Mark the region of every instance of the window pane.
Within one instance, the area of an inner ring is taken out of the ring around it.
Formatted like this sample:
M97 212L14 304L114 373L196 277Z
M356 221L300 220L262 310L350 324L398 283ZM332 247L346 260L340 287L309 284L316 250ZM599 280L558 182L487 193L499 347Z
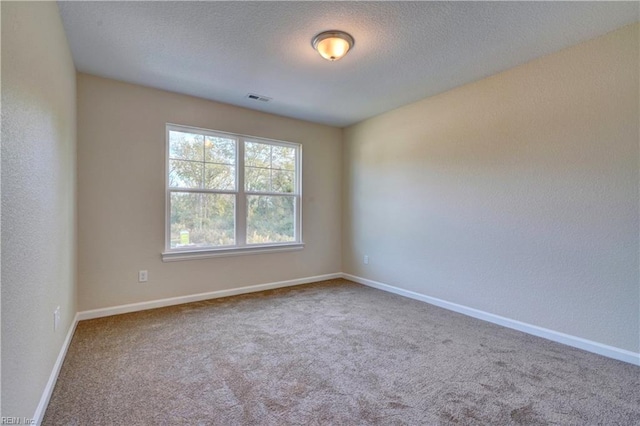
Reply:
M245 142L245 166L262 167L268 168L271 167L271 145L267 144L258 143L252 142Z
M171 248L200 248L235 245L235 194L219 194L171 192Z
M245 187L247 191L266 192L270 191L270 170L268 169L249 167L245 167Z
M177 131L169 131L170 158L200 161L204 161L204 135L195 134Z
M235 190L235 167L226 165L205 163L205 188L209 189L224 190Z
M292 147L255 142L245 142L245 190L253 192L295 193L296 181L296 176L295 170L296 164L296 149Z
M283 242L290 242L295 240L295 217L294 213L295 203L295 197L291 196L271 196L249 195L247 198L247 244L257 244Z
M209 162L235 165L236 159L236 144L235 140L226 138L206 136L205 141L205 161Z
M272 170L272 185L271 192L294 193L294 171L278 170Z
M198 188L202 186L203 168L204 163L192 161L170 160L169 181L169 187Z
M272 146L272 167L275 169L284 169L293 171L295 168L295 149L290 147L280 146Z

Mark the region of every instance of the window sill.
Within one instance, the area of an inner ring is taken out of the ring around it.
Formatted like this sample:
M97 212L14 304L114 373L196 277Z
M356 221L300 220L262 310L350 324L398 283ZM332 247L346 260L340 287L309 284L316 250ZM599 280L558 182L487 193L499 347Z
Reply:
M304 247L304 243L293 243L289 244L284 244L261 246L252 246L236 248L211 249L201 250L180 250L165 252L162 253L162 261L166 262L192 260L207 258L258 254L302 250Z

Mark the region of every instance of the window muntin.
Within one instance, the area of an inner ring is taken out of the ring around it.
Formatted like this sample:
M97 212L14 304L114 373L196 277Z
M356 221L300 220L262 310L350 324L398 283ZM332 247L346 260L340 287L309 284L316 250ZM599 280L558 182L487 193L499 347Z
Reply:
M174 125L167 125L167 252L229 250L301 243L301 208L300 204L301 182L301 145Z
M235 190L236 184L236 179L235 175L237 151L237 140L233 138L200 134L174 130L168 130L169 140L169 188L202 188L216 190Z
M295 148L286 146L282 146L249 141L245 142L245 191L252 192L291 193L295 192Z

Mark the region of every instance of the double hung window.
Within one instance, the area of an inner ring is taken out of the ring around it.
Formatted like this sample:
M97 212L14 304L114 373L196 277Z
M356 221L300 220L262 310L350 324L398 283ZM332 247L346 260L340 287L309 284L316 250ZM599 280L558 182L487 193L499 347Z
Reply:
M166 176L167 212L165 260L179 259L190 253L202 256L275 249L301 248L301 146L297 144L174 125L166 125L167 151L167 169Z

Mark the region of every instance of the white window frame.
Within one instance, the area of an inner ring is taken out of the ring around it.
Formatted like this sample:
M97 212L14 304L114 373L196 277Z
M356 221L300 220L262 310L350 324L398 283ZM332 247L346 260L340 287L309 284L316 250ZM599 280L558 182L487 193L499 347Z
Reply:
M195 127L167 123L165 128L165 249L162 255L163 262L223 256L241 255L296 250L300 250L304 248L302 237L302 144L269 139ZM175 131L200 134L206 136L221 137L236 140L236 190L215 190L200 188L173 188L169 186L170 156L170 142L169 135L170 131ZM201 193L234 194L236 198L235 209L235 245L201 248L171 248L171 191ZM294 148L296 153L295 164L295 185L293 193L246 191L244 183L245 173L244 154L245 142L253 142ZM294 225L294 241L282 243L254 244L246 244L246 224L247 214L246 201L248 195L275 196L295 196Z

